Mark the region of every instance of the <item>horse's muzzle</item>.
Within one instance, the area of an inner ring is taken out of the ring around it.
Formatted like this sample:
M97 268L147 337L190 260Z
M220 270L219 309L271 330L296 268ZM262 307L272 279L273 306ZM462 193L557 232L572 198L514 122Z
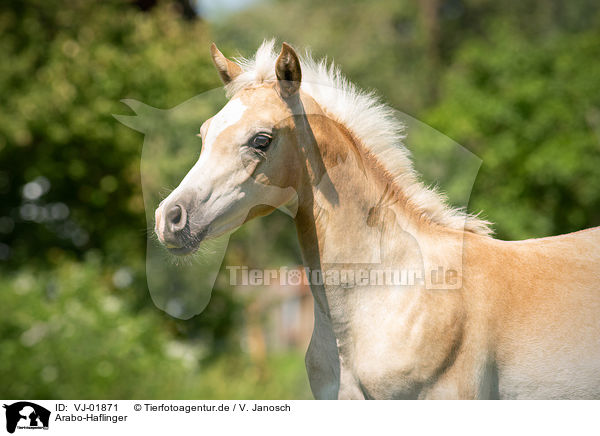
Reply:
M155 215L155 232L160 242L168 248L171 253L178 255L185 255L195 251L198 245L198 238L194 237L190 229L189 216L189 206L191 203L191 195L187 195L183 193L170 201L163 201L156 210Z

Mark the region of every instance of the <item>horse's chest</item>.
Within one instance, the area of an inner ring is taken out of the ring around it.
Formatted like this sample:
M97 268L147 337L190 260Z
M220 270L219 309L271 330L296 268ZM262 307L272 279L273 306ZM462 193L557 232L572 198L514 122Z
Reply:
M338 371L329 371L331 387L337 381L339 388L339 397L364 398L416 398L422 396L424 387L428 386L448 365L461 337L460 311L452 310L438 311L430 310L431 302L424 301L419 297L410 301L401 301L397 298L391 299L388 303L360 301L360 310L354 310L352 319L343 331L336 331L335 323L331 332L333 337L328 344L322 343L320 350L330 355L329 361ZM446 309L453 306L451 299L446 299ZM319 349L314 347L313 352L318 353ZM321 332L317 337L325 337Z
M389 335L382 335L378 338L370 337L361 333L355 337L351 355L342 359L344 363L352 369L355 381L359 385L364 396L368 398L389 398L406 399L417 398L426 382L432 379L447 357L449 349L439 341L432 341L427 332L421 325L414 325L410 327L401 327L391 331Z

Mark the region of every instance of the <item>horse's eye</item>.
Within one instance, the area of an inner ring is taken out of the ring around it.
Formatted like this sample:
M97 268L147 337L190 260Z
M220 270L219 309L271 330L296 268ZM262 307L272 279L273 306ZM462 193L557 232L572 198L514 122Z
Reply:
M260 133L256 135L251 139L251 146L255 147L256 148L263 149L267 147L271 142L272 138L271 136L265 133Z

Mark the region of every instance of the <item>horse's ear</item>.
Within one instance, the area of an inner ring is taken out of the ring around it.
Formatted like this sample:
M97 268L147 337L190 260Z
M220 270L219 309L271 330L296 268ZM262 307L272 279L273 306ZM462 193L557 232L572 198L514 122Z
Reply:
M301 70L299 58L291 46L284 42L282 45L282 49L276 61L275 70L276 75L279 84L280 92L283 98L288 98L297 93L301 84Z
M214 43L211 43L210 50L212 59L215 66L224 84L226 85L236 78L240 74L242 73L242 69L239 65L234 62L229 60L222 54Z

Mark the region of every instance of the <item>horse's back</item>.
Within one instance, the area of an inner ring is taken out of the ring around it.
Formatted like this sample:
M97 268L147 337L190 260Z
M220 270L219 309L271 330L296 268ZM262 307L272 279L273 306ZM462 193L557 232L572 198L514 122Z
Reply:
M564 243L573 247L580 246L585 246L591 244L596 244L596 247L600 249L597 244L600 243L600 226L599 226L570 233L547 237L530 239L519 241L510 241L507 243L514 245L524 245L552 247L555 246L563 246Z
M500 242L504 260L498 287L498 305L495 355L499 378L499 394L505 398L600 398L600 227L554 237L516 242Z

